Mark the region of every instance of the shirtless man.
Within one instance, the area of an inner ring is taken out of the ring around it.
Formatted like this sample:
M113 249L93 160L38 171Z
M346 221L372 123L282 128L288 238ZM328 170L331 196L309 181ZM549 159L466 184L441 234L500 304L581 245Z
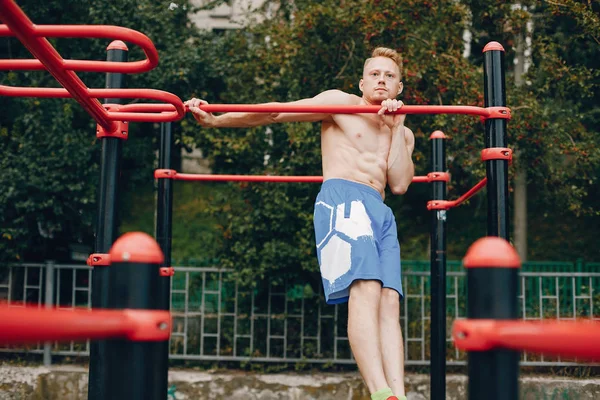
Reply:
M217 116L201 110L201 106L208 103L198 99L187 100L186 104L199 124L206 127L249 127L288 122L322 122L321 133L323 184L315 202L314 221L318 256L327 304L334 304L348 301L348 338L361 374L374 400L405 400L402 332L399 321L402 294L400 254L396 225L392 210L383 203L386 183L394 194L404 194L413 178L414 166L411 158L414 147L413 131L404 126L405 114L388 114L401 108L402 102L395 99L404 89L401 81L402 65L400 55L392 49L377 48L365 62L359 86L362 97L336 90L325 91L312 98L286 103L300 105L382 105L377 114L246 113L227 113Z

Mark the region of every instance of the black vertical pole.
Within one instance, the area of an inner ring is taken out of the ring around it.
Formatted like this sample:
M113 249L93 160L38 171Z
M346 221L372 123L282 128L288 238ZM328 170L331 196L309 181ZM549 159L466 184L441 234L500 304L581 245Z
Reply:
M108 307L114 309L125 309L156 310L160 309L158 296L159 286L159 270L164 258L159 246L151 236L140 232L130 232L119 238L113 246L110 253L111 261L111 272L110 276L111 294ZM111 368L107 372L106 398L112 400L166 400L167 390L157 375L157 366L163 357L161 352L168 341L134 342L122 339L108 341L108 359Z
M431 245L430 254L431 276L431 363L430 377L431 381L431 400L445 400L446 396L445 384L446 370L446 210L432 210L431 229ZM430 139L432 143L432 172L446 172L445 135L440 131L436 131L431 134ZM432 186L432 200L446 200L446 181L433 181Z
M488 203L488 235L500 237L509 240L508 179L508 160L488 160L486 163ZM504 67L504 49L498 42L490 42L484 48L484 89L485 107L506 106L505 72ZM490 118L485 121L485 148L503 148L507 147L506 119L498 118Z
M468 296L469 318L518 319L517 296L517 269L512 268L507 271L500 269L477 268L469 271ZM470 399L481 398L477 395L486 392L485 398L492 400L518 399L519 352L504 350L495 350L488 352L473 352L469 354L469 371L470 381L474 386L470 395ZM508 241L509 237L508 184L508 160L486 160L488 207L488 236L497 236ZM506 98L504 60L504 48L498 42L489 42L484 49L484 94L486 107L506 106ZM506 118L491 118L485 121L485 148L507 148Z
M122 151L122 139L110 137L101 137L102 148L99 192L98 203L98 215L96 227L95 248L95 253L107 254L117 237L118 227L118 189ZM106 400L106 377L107 371L110 367L107 362L106 341L91 341L90 350L88 393L88 400ZM110 297L109 276L109 267L97 266L92 269L92 291L91 298L92 308L106 308ZM107 48L107 61L126 62L128 57L128 50L124 42L114 40ZM122 88L124 84L124 75L119 73L106 73L106 88ZM105 99L105 103L120 104L121 99Z
M467 313L467 319L518 319L518 272L521 264L517 253L507 241L498 237L485 237L475 242L468 251L463 263L467 271L467 286L468 290ZM515 400L519 398L518 383L518 352L506 350L477 351L468 352L469 400Z
M164 255L164 260L163 267L171 267L172 225L173 185L172 179L158 179L157 188L157 204L156 237L158 243ZM174 141L172 131L172 122L161 124L161 130L159 154L159 169L172 169L172 154ZM161 276L157 296L159 300L159 308L163 310L170 310L170 298L171 276ZM162 385L161 388L166 394L168 387L169 342L166 342L160 352L162 357L157 368Z

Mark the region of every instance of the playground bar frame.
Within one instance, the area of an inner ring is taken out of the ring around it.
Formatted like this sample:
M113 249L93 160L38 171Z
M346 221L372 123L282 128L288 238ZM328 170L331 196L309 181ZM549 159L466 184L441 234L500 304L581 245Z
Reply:
M100 129L111 132L120 127L122 122L165 122L181 119L187 112L180 99L171 93L146 89L87 89L74 71L128 73L148 71L158 64L158 54L151 41L143 34L124 28L109 26L79 26L34 25L13 0L0 0L0 16L5 25L0 25L0 36L15 36L30 50L36 60L0 60L0 70L48 70L64 88L22 88L0 85L0 96L60 98L74 97L98 123ZM502 254L487 258L484 251L479 263L467 265L469 284L468 319L457 324L457 344L469 350L469 398L476 399L506 400L518 398L518 349L534 349L572 355L574 346L560 345L537 346L532 335L543 336L535 327L513 321L517 316L517 282L518 268L511 264L495 265ZM479 116L485 124L485 149L507 149L506 124L511 115L506 103L504 61L504 49L497 42L490 42L484 49L484 69L485 107L461 106L405 106L395 113L408 114L462 114ZM141 61L127 62L111 60L106 61L64 60L48 41L46 37L119 38L141 46L147 58ZM165 308L164 294L148 298L154 293L161 293L157 271L170 263L162 259L154 262L114 259L111 249L110 261L125 269L132 267L137 272L127 275L110 275L113 285L129 288L136 287L136 278L147 280L147 284L139 285L139 295L147 300L134 299L126 293L124 297L111 296L109 307L126 309L132 306L147 309ZM506 242L509 238L508 199L508 159L491 157L485 159L488 197L488 241L494 237ZM307 106L272 104L262 105L223 105L213 104L200 106L203 110L212 112L325 113L377 113L380 106ZM444 321L438 321L444 314L441 296L436 299L433 293L441 293L442 276L445 271L445 237L437 231L435 261L432 247L432 303L441 314L432 315L435 333ZM163 374L158 389L150 391L160 398L164 398L163 388L167 373L158 368L138 370L140 364L155 366L160 362L148 363L143 353L163 357L163 352L152 349L129 359L138 361L125 369L141 374ZM542 331L549 336L590 328L593 341L598 326L575 323L567 328L556 322ZM166 102L166 104L101 105L98 99L146 98ZM434 182L434 198L444 196L446 180L428 177L417 177L420 182ZM116 368L110 371L114 379L119 379L130 391L143 385L130 383L124 373L118 373ZM110 237L116 228L116 219L98 217L99 226L107 224L105 237ZM480 344L461 342L467 330L477 333ZM441 374L432 373L432 385L444 387L445 382L439 381ZM110 352L114 365L121 362L121 352ZM445 210L436 210L437 220L431 220L437 226ZM140 267L151 273L143 279L138 274ZM161 163L162 170L169 170L172 165L166 161ZM432 398L438 397L442 391L432 391ZM436 347L442 343L434 332ZM161 200L163 204L173 203L171 198ZM170 241L170 229L162 235ZM110 385L112 391L121 389L119 385ZM586 347L579 346L577 351L585 353ZM169 221L171 216L162 215L162 220ZM440 364L431 368L441 372ZM133 340L145 340L140 337L128 337ZM166 187L170 186L167 179L162 179ZM148 375L143 382L154 378ZM105 209L101 214L113 212ZM178 178L188 178L183 173ZM146 399L154 396L142 395ZM119 264L133 264L128 267Z

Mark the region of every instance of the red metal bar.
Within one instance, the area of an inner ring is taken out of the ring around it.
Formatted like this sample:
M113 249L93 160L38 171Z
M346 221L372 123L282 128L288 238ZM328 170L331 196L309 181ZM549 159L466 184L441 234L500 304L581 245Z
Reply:
M477 183L473 188L472 188L463 195L457 199L452 201L440 200L432 200L428 202L427 206L428 210L433 210L440 209L447 210L451 208L455 207L461 204L470 198L480 190L487 184L487 177Z
M0 25L0 36L16 36L38 60L0 60L0 69L47 69L65 89L47 88L25 88L4 86L0 85L0 96L58 98L74 97L107 133L117 130L117 124L113 121L152 122L166 122L181 119L186 113L179 97L167 92L147 89L88 89L73 71L135 73L149 71L158 64L158 54L151 40L141 33L125 28L110 26L47 25L43 26L34 25L13 0L0 0L0 16L7 25ZM64 60L45 37L77 37L116 38L139 45L146 54L147 60L124 63L100 61L72 60ZM113 107L111 111L107 111L96 98L145 98L167 102L169 104L138 104L131 106Z
M29 39L42 40L49 37L78 38L102 38L120 40L140 46L146 55L146 59L137 61L125 62L118 62L83 60L62 60L62 67L67 70L76 71L97 72L134 73L148 72L157 66L159 61L158 53L152 41L145 35L137 31L122 27L107 25L35 25L30 21L21 19L16 23L23 24L32 24L27 26L27 32L35 35ZM9 60L0 60L0 70L46 70L45 66L40 60L32 59L11 59ZM17 36L11 29L14 23L12 14L6 17L4 11L6 0L0 0L1 18L11 25L0 25L0 36Z
M558 355L568 357L573 357L593 361L600 361L600 323L596 321L539 321L475 320L463 319L454 322L453 335L455 346L460 349L468 351L486 351L499 348Z
M2 19L13 33L28 49L32 54L46 66L46 68L57 80L82 106L97 122L101 126L108 131L113 131L116 126L114 122L109 119L106 111L97 100L89 98L86 93L87 89L85 85L73 71L64 69L64 61L47 39L38 37L36 27L20 8L11 0L0 0L0 13Z
M430 178L427 176L414 176L412 180L412 183L428 183L430 182Z
M168 311L145 310L96 310L78 309L72 310L50 309L43 309L36 307L9 307L3 304L0 308L0 343L27 343L43 341L61 341L114 338L123 338L135 341L159 341L168 340L171 330L171 318Z
M478 182L473 188L472 188L463 195L461 196L457 199L452 201L450 201L451 205L451 207L455 207L461 204L470 198L480 190L487 185L487 177Z
M294 182L298 183L305 182L323 182L323 176L283 176L239 175L222 175L200 174L190 174L176 173L172 179L186 181L222 181L245 182Z
M381 108L380 106L358 105L303 105L281 104L208 104L200 106L200 109L207 112L244 112L267 113L315 113L338 114L377 113ZM494 107L486 108L471 106L453 106L405 105L395 113L410 114L460 114L478 116L485 118L495 117L498 118L510 118L510 110L505 107Z
M165 122L179 120L185 115L185 110L181 99L172 93L151 89L89 89L85 88L85 94L90 101L96 98L127 98L134 99L141 98L162 101L170 104L159 104L139 103L127 105L110 105L109 109L119 111L108 111L105 109L106 105L102 105L103 111L109 121L156 122ZM19 97L62 98L70 98L71 94L67 90L59 88L35 88L13 87L0 85L0 96Z
M173 170L156 169L154 175L155 178L159 178L186 181L222 181L245 182L285 182L308 183L318 183L323 182L323 176L280 176L258 175L230 175L208 174L191 174L179 173ZM430 178L426 176L424 177L419 176L413 178L413 182L430 182Z

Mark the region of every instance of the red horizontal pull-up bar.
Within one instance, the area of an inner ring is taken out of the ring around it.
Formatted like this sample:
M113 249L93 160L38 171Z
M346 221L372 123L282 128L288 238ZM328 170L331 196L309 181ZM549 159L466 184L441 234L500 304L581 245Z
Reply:
M584 359L594 361L600 361L600 323L596 321L530 321L482 320L464 319L455 321L453 327L453 337L456 348L468 351L486 351L498 348L544 353Z
M0 320L2 324L0 331L0 343L28 343L42 341L61 341L114 338L123 338L134 341L163 341L169 339L171 330L171 319L169 311L145 310L97 310L77 309L73 310L55 309L46 309L35 307L9 307L3 304L0 308Z
M309 113L342 114L377 113L381 108L381 106L373 105L309 105L283 104L207 104L200 106L200 109L207 112L243 112L266 113ZM489 107L485 108L472 106L444 106L422 105L404 105L394 113L407 114L458 114L478 116L485 118L498 118L509 119L511 115L510 110L506 107Z
M284 182L307 183L318 183L323 182L323 176L281 176L259 175L242 175L210 174L192 174L180 173L174 170L166 169L156 169L153 176L158 179L169 179L185 181L220 181L243 182ZM436 180L444 180L444 177L438 177L436 173L432 173L425 176L415 176L412 181L414 183L424 183Z

